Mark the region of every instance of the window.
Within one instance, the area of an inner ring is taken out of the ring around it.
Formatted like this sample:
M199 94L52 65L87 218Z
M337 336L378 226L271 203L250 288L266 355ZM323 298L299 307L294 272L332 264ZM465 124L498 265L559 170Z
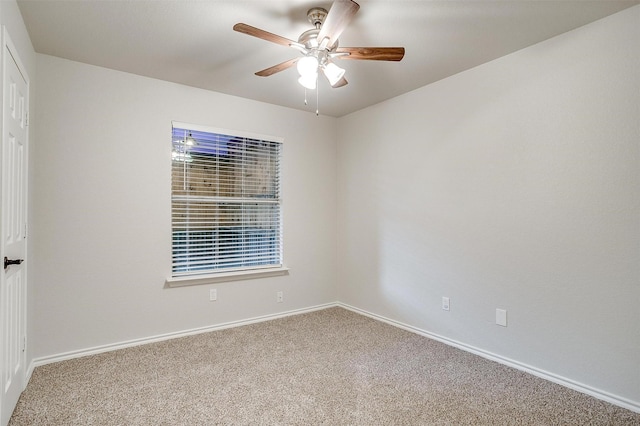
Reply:
M251 135L174 122L172 136L172 271L174 277L269 268L282 267L282 235L280 185L280 161L282 141L274 138Z

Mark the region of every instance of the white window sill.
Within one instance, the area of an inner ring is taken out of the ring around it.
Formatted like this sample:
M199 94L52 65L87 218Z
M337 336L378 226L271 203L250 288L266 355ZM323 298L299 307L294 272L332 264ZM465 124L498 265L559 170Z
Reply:
M170 288L195 285L212 284L240 280L263 278L275 276L288 275L289 268L285 267L280 267L276 268L269 268L217 273L205 275L182 276L176 277L170 277L166 279L166 286Z

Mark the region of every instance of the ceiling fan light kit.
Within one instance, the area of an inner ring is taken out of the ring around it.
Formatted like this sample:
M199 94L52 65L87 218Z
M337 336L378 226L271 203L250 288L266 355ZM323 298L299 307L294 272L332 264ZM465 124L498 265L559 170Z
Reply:
M299 37L297 42L243 23L235 24L233 30L274 43L293 48L302 53L303 57L293 59L254 73L263 77L269 76L289 68L296 64L299 75L298 82L307 89L313 90L317 88L318 73L322 72L333 88L343 87L348 83L344 76L346 71L335 64L333 60L344 59L391 61L400 61L404 56L404 47L353 47L339 48L338 39L344 30L352 20L360 7L354 0L335 0L329 11L318 7L309 9L307 13L307 20L315 27L302 33Z

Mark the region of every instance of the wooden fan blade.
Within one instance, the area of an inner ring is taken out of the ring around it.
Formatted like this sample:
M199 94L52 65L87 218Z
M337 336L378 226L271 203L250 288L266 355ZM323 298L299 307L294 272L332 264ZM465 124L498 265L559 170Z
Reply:
M277 35L243 23L238 23L232 28L236 31L242 33L265 40L271 42L285 46L289 47L292 44L297 44L297 43L284 37Z
M359 4L351 0L335 0L328 13L317 37L318 42L323 48L334 45L341 34L351 21L359 9L360 8Z
M403 59L405 51L404 47L340 47L335 50L335 53L349 53L349 55L340 55L334 57L336 59L374 60L391 61L399 61Z
M281 63L260 71L256 72L255 75L263 77L269 76L281 71L285 70L293 66L297 62L299 58L295 58Z
M342 87L348 84L348 81L344 77L340 79L336 84L331 87L336 88Z

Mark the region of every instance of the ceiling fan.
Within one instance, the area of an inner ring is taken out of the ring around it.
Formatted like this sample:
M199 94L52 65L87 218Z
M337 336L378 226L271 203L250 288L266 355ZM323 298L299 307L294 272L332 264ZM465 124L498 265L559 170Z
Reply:
M315 28L303 32L299 37L297 42L240 22L232 27L235 31L298 50L303 56L292 59L254 73L259 76L266 77L296 65L300 76L299 83L305 87L312 90L316 88L319 70L326 77L332 87L342 87L348 83L344 76L345 70L335 65L334 60L339 59L399 61L404 57L405 47L339 47L338 39L358 11L360 7L357 3L351 0L335 0L328 12L323 8L311 8L307 13L308 20Z

